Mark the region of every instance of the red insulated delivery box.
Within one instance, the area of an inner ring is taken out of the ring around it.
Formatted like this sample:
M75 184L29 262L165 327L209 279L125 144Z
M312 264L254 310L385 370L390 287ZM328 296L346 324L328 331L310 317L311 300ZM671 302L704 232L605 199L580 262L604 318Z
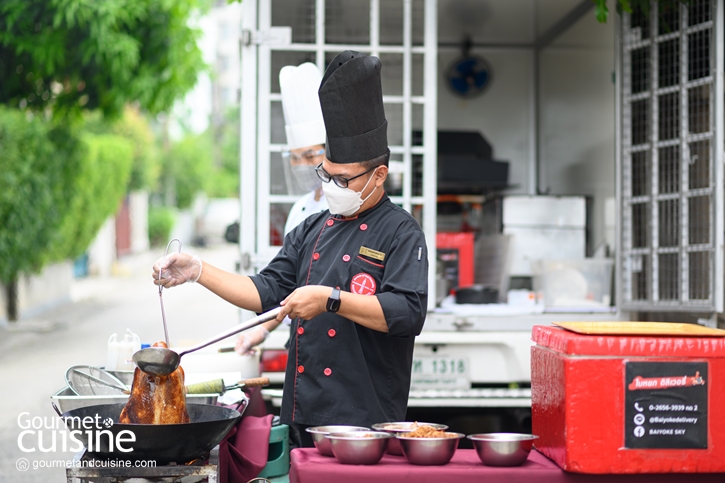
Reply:
M586 335L551 326L534 326L532 334L531 380L532 386L532 432L538 436L535 447L566 471L581 473L689 473L725 472L725 337L709 337L610 335Z

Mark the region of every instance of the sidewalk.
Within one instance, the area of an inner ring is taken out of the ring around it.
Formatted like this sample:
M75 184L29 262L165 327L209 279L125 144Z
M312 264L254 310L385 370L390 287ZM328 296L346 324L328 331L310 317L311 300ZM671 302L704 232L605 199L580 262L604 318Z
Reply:
M124 257L117 262L114 268L114 275L105 277L91 276L74 280L70 288L71 300L67 303L48 308L40 313L30 317L22 317L16 322L0 321L0 353L11 351L40 339L55 331L69 329L70 321L81 319L99 308L104 304L116 299L132 278L141 281L141 274L147 274L150 283L151 266L159 256L149 251Z

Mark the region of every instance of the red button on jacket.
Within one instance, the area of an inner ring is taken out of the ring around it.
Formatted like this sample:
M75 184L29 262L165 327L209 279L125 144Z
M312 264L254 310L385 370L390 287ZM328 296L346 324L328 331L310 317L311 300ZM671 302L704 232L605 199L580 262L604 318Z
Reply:
M313 260L318 260L320 258L320 254L316 252L316 253L313 254Z
M335 223L334 222L332 219L328 219L326 223L328 227L329 226L331 226Z
M325 368L324 371L323 371L326 376L330 376L332 372L330 368Z
M300 373L300 374L304 372L304 366L300 365L299 365L297 369L298 373Z
M297 332L300 335L304 334L305 330L303 327L298 327Z
M333 329L329 329L328 332L328 336L330 337L334 337L336 335L336 331Z

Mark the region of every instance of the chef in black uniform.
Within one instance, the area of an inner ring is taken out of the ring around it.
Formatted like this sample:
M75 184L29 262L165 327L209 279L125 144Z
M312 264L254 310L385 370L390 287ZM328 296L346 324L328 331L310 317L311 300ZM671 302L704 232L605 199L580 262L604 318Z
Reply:
M317 169L330 209L309 217L286 236L279 254L259 274L249 277L225 272L187 254L171 254L154 264L154 281L162 268L161 282L166 288L194 280L233 304L259 313L283 305L278 319L291 317L289 353L280 419L298 431L302 446L313 446L305 427L336 424L367 426L387 421L403 421L406 413L415 336L421 332L426 314L428 266L426 242L421 228L410 214L390 201L384 190L390 154L387 143L387 124L383 106L379 58L347 50L332 60L318 90L327 133L326 158Z

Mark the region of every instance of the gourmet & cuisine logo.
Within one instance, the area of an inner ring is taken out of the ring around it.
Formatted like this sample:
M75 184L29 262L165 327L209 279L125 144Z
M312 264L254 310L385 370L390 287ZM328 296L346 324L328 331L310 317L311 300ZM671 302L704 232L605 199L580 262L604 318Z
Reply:
M32 453L37 452L46 453L59 451L66 452L79 452L86 446L90 452L101 450L108 452L116 452L127 453L133 451L132 443L136 442L136 436L132 431L124 429L116 432L109 429L113 427L113 420L109 418L104 419L99 415L82 417L62 417L64 418L32 416L27 412L23 412L18 417L17 422L21 431L18 436L17 442L20 450L25 453Z

